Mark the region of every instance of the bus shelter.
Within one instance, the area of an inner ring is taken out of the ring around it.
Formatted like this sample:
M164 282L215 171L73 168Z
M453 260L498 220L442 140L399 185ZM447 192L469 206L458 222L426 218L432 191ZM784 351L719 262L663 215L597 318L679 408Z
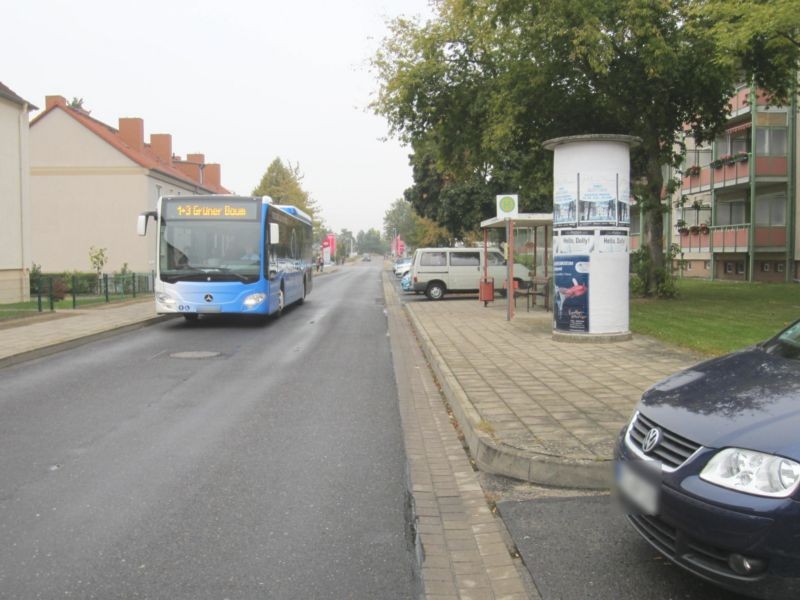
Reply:
M481 222L484 241L484 262L479 297L485 306L494 299L495 282L488 277L489 243L503 238L499 245L503 248L507 269L506 277L501 286L506 289L507 309L507 320L514 318L516 297L521 294L525 295L529 306L531 301L541 296L545 309L550 309L552 261L552 213L520 213L513 217L495 217Z

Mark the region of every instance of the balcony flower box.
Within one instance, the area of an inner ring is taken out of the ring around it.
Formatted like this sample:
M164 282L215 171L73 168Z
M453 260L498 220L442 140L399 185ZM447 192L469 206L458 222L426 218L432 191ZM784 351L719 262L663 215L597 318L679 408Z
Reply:
M688 167L687 167L684 172L685 176L690 177L694 177L699 176L700 172L700 167L696 165Z
M746 152L739 152L733 156L733 162L747 162L749 159L749 154Z
M694 234L696 234L695 235L700 233L700 226L696 225L694 225L689 227L689 233Z

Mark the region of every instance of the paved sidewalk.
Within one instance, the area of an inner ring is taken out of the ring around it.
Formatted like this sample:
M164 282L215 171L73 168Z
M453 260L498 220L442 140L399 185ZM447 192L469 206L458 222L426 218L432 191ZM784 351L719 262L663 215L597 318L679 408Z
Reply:
M60 351L68 348L87 343L104 336L111 335L170 317L159 316L155 312L153 297L148 296L131 302L109 304L91 308L68 310L45 314L38 318L30 318L0 323L0 368Z
M472 456L482 470L531 482L562 487L601 489L609 487L613 444L620 429L629 420L633 406L648 387L667 376L700 360L697 355L670 348L650 338L636 335L632 340L608 343L572 343L552 340L552 315L542 309L518 312L514 320L507 322L505 298L486 307L474 297L447 296L436 303L418 296L404 304L425 352L468 441Z

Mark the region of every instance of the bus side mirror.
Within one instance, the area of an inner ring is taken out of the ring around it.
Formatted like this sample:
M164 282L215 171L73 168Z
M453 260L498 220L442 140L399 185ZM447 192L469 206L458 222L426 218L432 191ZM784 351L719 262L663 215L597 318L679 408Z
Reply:
M156 212L149 212L143 213L138 216L137 225L137 234L140 236L146 236L147 226L148 219L152 216L155 220Z

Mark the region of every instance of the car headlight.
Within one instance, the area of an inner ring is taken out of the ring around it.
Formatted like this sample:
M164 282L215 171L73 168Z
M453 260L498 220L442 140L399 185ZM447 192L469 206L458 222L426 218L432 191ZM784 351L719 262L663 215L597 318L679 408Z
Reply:
M157 293L156 296L157 301L162 304L166 306L172 307L176 305L177 301L169 295L164 293Z
M792 460L778 456L739 448L727 448L716 453L701 472L700 477L704 480L731 489L754 495L783 498L792 494L797 488L800 481L800 464Z
M243 303L246 307L251 308L263 302L266 298L266 294L262 293L256 293L250 295L246 297Z

